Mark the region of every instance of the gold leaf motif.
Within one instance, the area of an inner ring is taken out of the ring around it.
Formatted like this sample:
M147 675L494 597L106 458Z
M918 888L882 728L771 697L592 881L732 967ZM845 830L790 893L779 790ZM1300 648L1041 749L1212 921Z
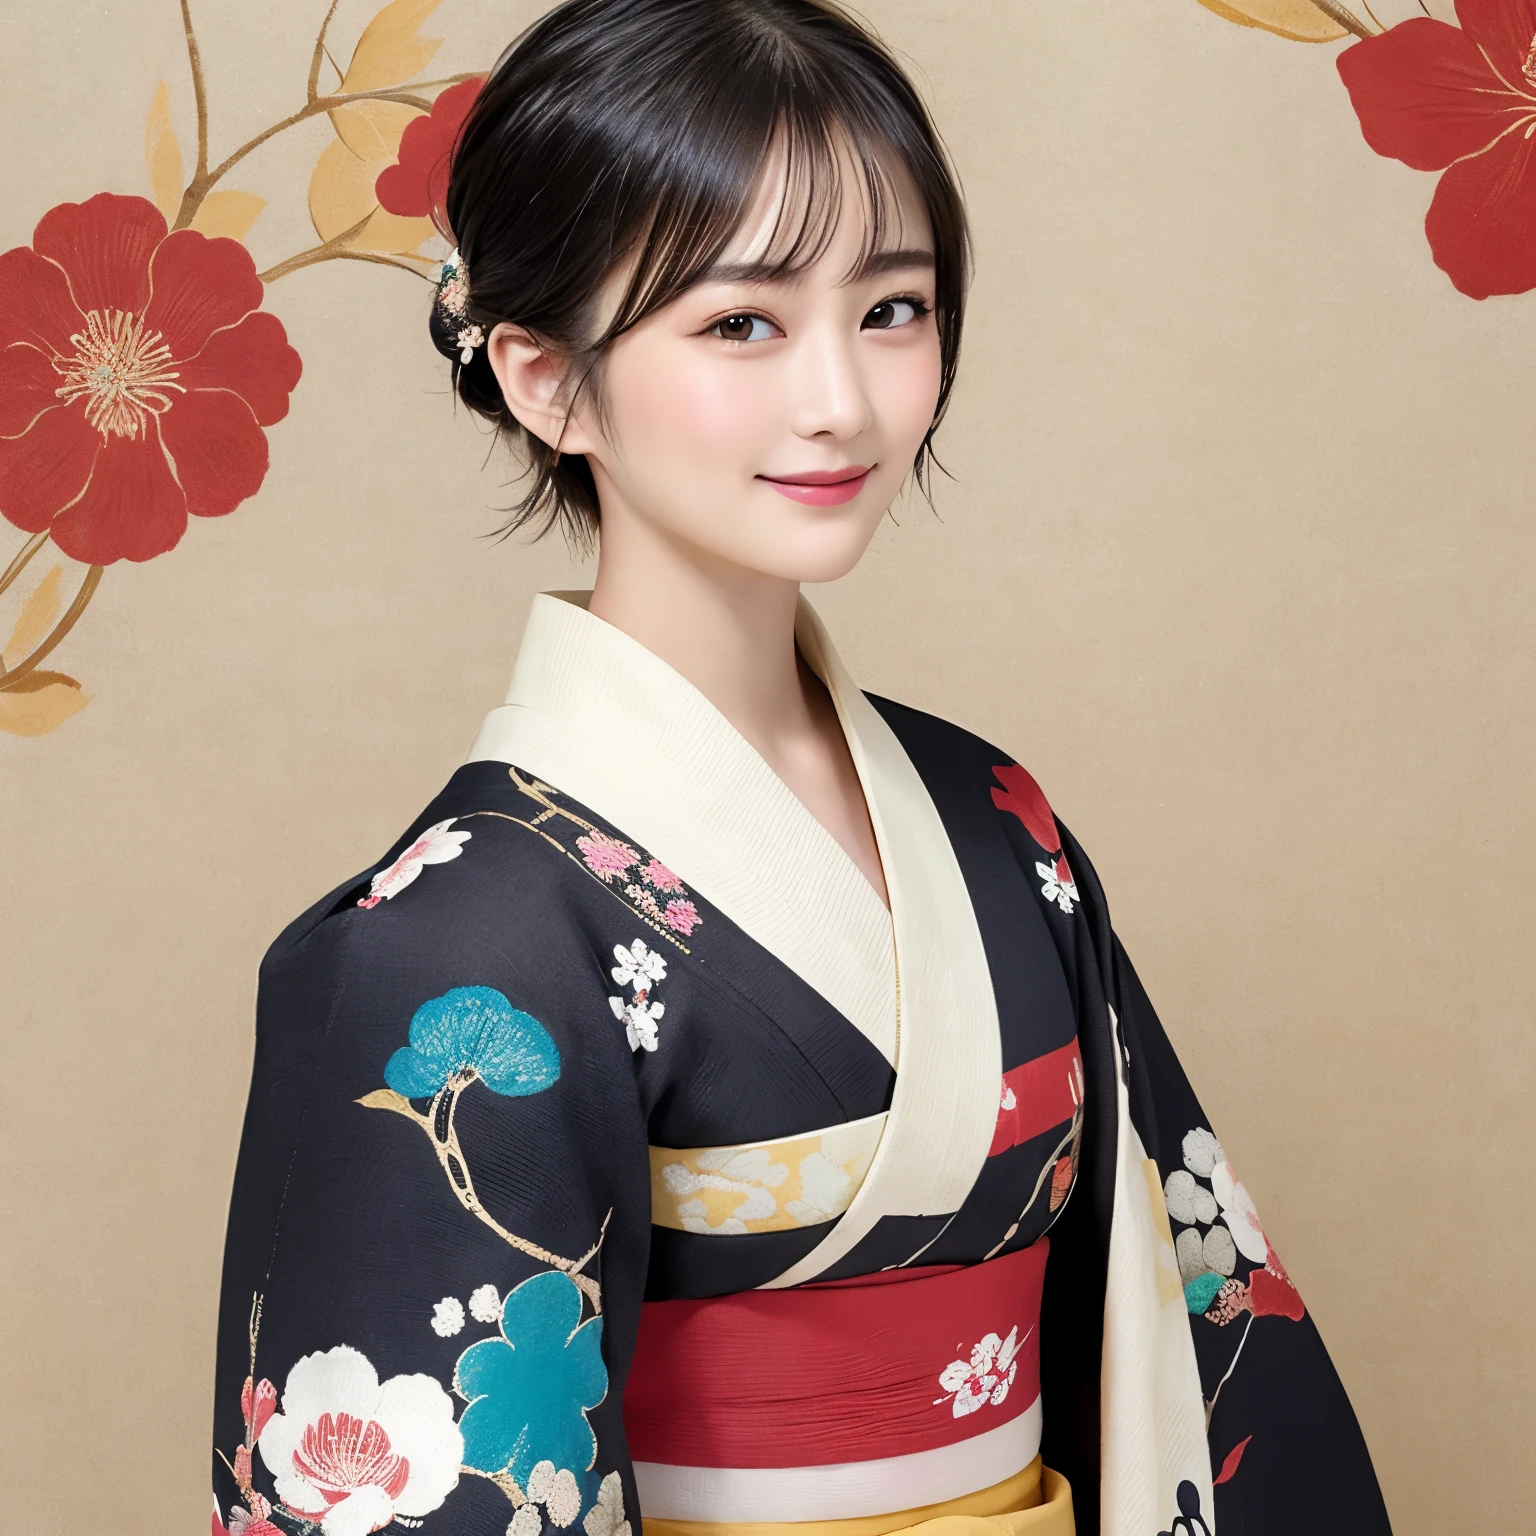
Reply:
M412 1109L407 1099L392 1090L386 1088L374 1090L355 1101L364 1107L387 1110L398 1113L418 1122L425 1122L425 1118Z
M418 109L397 103L372 101L348 104L329 113L339 137L323 151L310 178L309 203L312 221L322 240L330 240L366 219L366 225L347 242L349 248L377 252L410 252L437 233L430 218L405 218L379 209L373 187L380 172L397 158L400 138L409 122L423 113Z
M1199 0L1200 4L1217 15L1236 24L1263 29L1290 40L1310 42L1329 42L1350 35L1350 29L1338 22L1311 0Z
M0 731L15 735L34 737L50 733L89 702L75 679L57 672L33 671L8 688L0 688Z
M252 193L234 190L214 190L206 195L191 222L191 227L207 237L226 237L242 242L267 201Z
M338 92L345 93L379 90L407 81L434 57L444 39L417 37L417 29L440 4L440 0L391 0L364 28Z
M403 103L381 100L368 100L348 104L332 109L328 114L338 137L356 157L376 166L375 173L397 159L402 136L411 121L424 114L419 108Z
M151 103L146 127L145 152L152 190L153 200L168 222L173 222L181 203L183 192L183 160L169 115L167 84L162 80L158 85Z
M46 637L57 617L61 606L60 588L62 577L62 566L56 564L41 580L25 602L9 639L0 653L0 666L6 669L15 668Z

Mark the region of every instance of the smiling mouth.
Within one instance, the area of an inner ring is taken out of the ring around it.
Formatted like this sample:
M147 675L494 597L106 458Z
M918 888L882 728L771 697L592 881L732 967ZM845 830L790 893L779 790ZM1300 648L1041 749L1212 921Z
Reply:
M853 465L834 470L814 471L780 477L761 475L757 477L786 497L806 505L827 506L842 504L855 498L861 491L873 467Z

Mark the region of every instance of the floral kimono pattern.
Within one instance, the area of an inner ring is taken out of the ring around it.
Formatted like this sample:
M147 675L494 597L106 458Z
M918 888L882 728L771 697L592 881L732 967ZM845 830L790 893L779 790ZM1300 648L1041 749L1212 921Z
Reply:
M213 1445L212 1536L362 1536L387 1527L453 1536L638 1533L641 1510L622 1402L644 1305L770 1287L837 1228L892 1104L898 1072L875 1040L648 847L516 762L467 762L382 859L319 900L276 939L261 966L254 1071L229 1217L220 1312ZM1325 1513L1330 1529L1371 1536L1389 1529L1364 1442L1314 1326L1190 1087L1112 927L1093 867L1023 767L955 725L872 697L933 801L972 905L996 1004L1001 1079L989 1090L997 1121L971 1189L950 1215L883 1216L819 1277L842 1281L917 1262L945 1271L1050 1247L1038 1324L987 1320L935 1363L923 1411L965 1425L1017 1407L1019 1360L1038 1350L1044 1461L1070 1480L1079 1532L1292 1534ZM1135 1196L1155 1305L1183 1320L1199 1449L1143 1528L1117 1527L1111 1506L1115 1372L1106 1319L1118 1207ZM1117 1145L1133 1130L1148 1171L1130 1190Z

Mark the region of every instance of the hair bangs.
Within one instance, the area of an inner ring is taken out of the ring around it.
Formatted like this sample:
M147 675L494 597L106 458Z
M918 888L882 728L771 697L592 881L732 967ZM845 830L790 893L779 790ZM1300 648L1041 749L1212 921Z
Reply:
M934 423L912 466L923 489L933 436L946 409L955 371L969 261L969 235L959 191L925 107L887 49L830 0L567 0L529 28L503 56L475 102L451 164L446 210L470 274L470 317L488 330L503 319L524 327L569 362L567 397L572 406L584 390L602 414L601 363L608 344L718 269L751 223L753 239L731 268L761 282L789 277L823 257L854 200L861 220L860 253L851 277L897 240L906 199L915 195L932 232L942 382ZM561 455L515 423L483 351L468 364L454 363L457 391L474 409L496 422L525 454L533 482L503 531L539 521L541 533L560 520L576 544L589 547L598 522L596 489L584 457Z

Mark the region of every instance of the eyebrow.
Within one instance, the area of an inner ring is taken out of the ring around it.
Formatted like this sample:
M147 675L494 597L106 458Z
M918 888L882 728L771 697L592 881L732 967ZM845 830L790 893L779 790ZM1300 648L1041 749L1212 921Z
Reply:
M862 260L845 281L853 282L894 271L914 268L935 269L935 254L930 250L918 248L902 248L871 252ZM781 263L762 260L753 262L716 264L701 273L697 280L698 284L714 283L752 285L784 280L787 275Z

